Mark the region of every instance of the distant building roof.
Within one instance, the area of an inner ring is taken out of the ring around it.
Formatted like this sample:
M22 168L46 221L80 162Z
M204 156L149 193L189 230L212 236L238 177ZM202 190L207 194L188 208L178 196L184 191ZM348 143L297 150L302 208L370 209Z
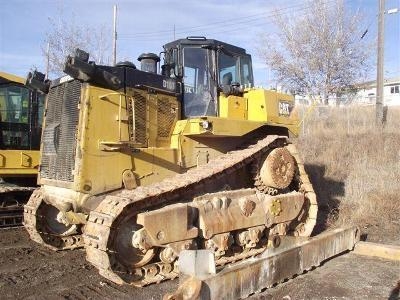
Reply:
M374 81L368 81L361 83L355 85L359 88L372 88L376 87L376 80L372 80ZM395 78L390 78L384 79L384 84L385 86L392 85L400 84L400 77L393 77Z

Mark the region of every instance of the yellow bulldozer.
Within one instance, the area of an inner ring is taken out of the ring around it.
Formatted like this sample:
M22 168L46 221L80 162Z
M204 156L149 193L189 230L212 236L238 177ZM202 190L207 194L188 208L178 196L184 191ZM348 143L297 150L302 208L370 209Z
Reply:
M41 126L44 104L44 96L35 90L27 88L24 84L26 79L4 72L0 72L0 188L0 227L6 227L22 225L23 211L23 206L28 200L30 195L36 186L39 161L39 153L41 130Z
M298 133L298 117L294 108L294 96L254 87L251 57L243 48L203 37L190 37L165 44L162 54L144 53L139 58L140 70L128 61L112 66L101 66L89 61L89 54L77 48L75 55L67 57L64 70L67 75L42 86L47 93L46 110L43 127L40 168L38 181L41 187L34 192L24 210L25 226L33 240L55 250L85 247L88 260L98 268L100 273L113 282L143 286L177 276L177 260L181 251L187 249L208 249L214 252L217 265L227 264L254 256L270 247L276 247L283 235L310 236L316 222L317 206L316 197L295 147L288 139L289 135ZM34 73L28 81L35 81Z

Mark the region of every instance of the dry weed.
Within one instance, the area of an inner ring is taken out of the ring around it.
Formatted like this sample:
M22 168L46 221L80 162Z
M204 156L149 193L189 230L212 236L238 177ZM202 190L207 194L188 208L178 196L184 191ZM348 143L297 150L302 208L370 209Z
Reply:
M399 227L400 203L400 108L388 108L387 123L384 128L376 128L375 123L375 107L364 107L330 108L324 107L313 112L305 122L302 129L303 133L297 142L306 164L306 168L309 173L320 203L319 226L320 230L330 226L349 224L354 224L364 227L374 225L382 228Z

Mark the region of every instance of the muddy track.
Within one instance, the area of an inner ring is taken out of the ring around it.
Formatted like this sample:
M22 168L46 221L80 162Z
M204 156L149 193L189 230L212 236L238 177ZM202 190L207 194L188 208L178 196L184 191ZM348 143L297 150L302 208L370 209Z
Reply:
M0 186L0 228L6 228L11 227L22 226L23 214L23 210L24 204L28 201L30 194L34 191L35 187L23 187L5 184L4 182Z
M97 267L102 275L112 281L120 284L127 283L142 286L175 278L178 274L177 265L159 262L150 263L140 268L128 268L119 263L116 259L111 242L117 234L113 230L120 227L118 221L125 214L156 208L166 202L171 203L184 199L191 199L197 194L212 193L218 191L222 185L217 182L227 183L227 178L238 176L238 172L246 166L253 166L269 151L278 146L286 145L286 139L278 136L269 136L246 148L236 150L220 156L205 165L147 187L140 187L132 191L124 190L119 195L107 196L95 210L91 212L85 228L84 236L87 259ZM294 234L299 235L309 236L316 222L317 206L315 194L296 150L290 143L288 148L298 163L300 182L300 189L309 201L308 211L305 212L305 219L302 227L296 228ZM243 259L261 253L264 249L254 249L249 252L225 258L223 264Z
M139 289L128 286L119 286L108 281L99 275L94 267L86 261L84 250L56 252L43 247L30 240L28 234L23 227L0 230L0 299L133 299L160 299L163 294L176 288L178 282L174 281L148 287L147 289Z

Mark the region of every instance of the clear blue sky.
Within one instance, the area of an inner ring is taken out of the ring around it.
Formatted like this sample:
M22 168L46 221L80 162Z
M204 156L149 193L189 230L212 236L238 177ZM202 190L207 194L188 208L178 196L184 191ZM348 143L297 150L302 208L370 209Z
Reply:
M162 45L174 39L174 25L176 39L192 35L199 35L222 40L246 48L253 56L256 84L266 86L270 85L267 69L257 55L257 42L262 34L271 34L275 31L270 20L275 10L291 16L304 13L305 1L295 0L238 0L222 1L218 0L186 1L178 0L162 1L136 0L132 1L116 0L64 0L5 0L0 2L0 70L23 76L32 68L36 67L42 71L46 70L41 48L45 45L45 35L50 26L49 17L57 19L61 8L66 16L72 18L77 22L91 26L98 26L105 24L111 31L112 25L113 5L118 4L118 45L117 60L130 60L137 63L136 59L142 52L152 52L159 53L162 49ZM400 77L400 13L385 16L385 77ZM345 0L346 9L350 11L361 10L365 18L365 28L369 28L365 38L375 41L377 34L377 22L378 0ZM386 9L400 8L400 0L386 0ZM375 72L372 68L370 78L375 79Z

